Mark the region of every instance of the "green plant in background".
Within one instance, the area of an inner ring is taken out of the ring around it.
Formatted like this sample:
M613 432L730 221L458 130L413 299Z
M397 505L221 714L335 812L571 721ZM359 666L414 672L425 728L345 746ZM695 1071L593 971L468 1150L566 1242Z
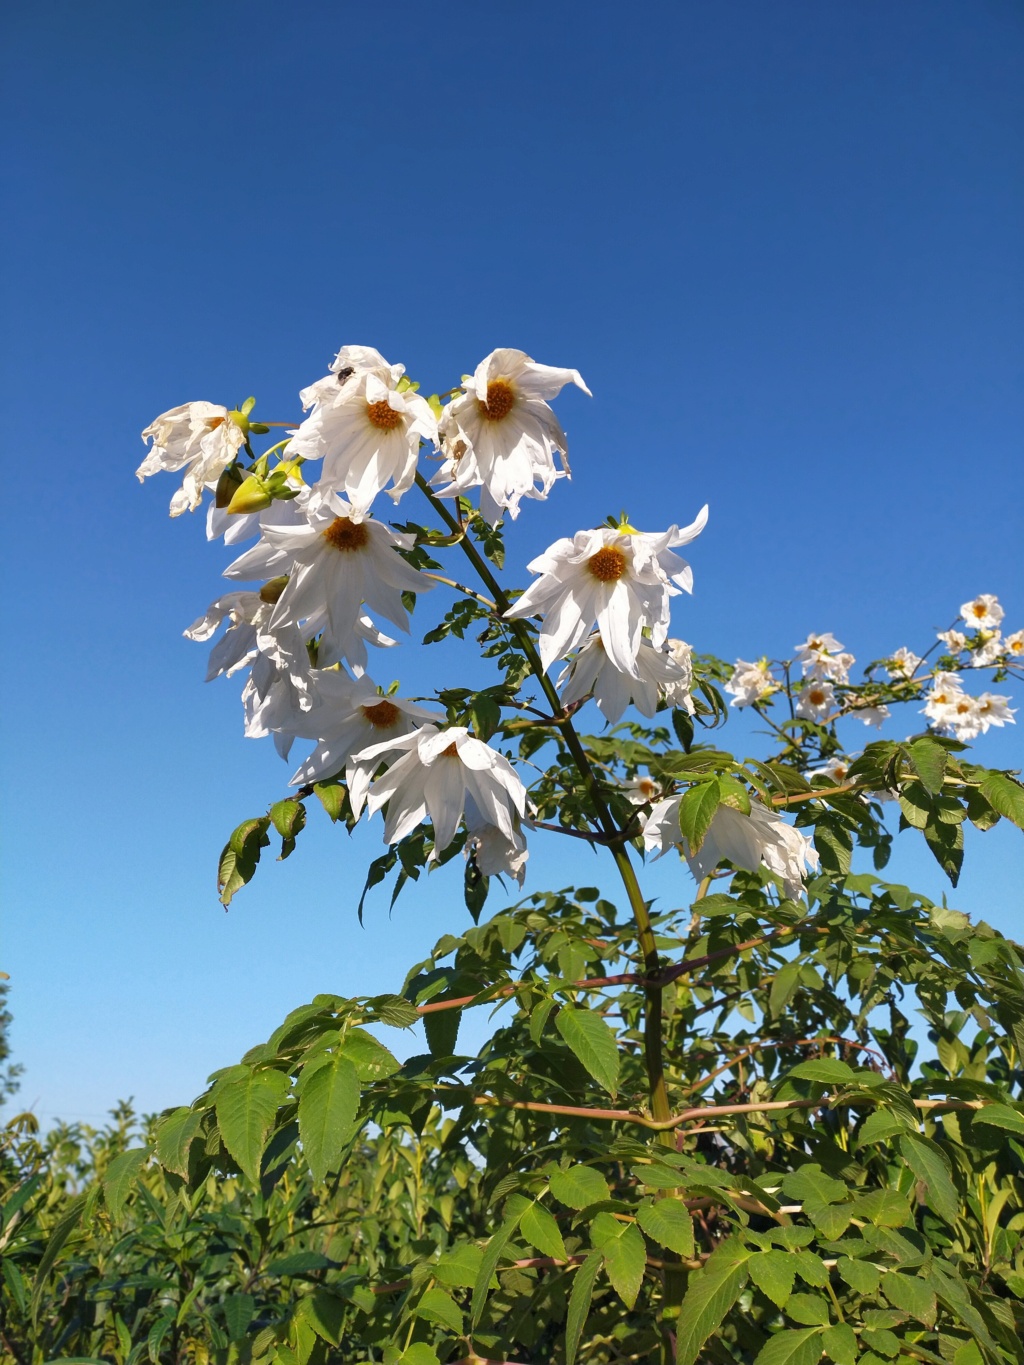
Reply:
M921 837L954 887L964 858L964 825L1024 824L1024 790L1014 775L971 762L969 740L1014 718L1006 696L964 689L964 676L1019 677L1024 633L1003 634L999 601L978 596L922 658L901 647L851 680L853 659L831 635L810 636L789 659L723 662L668 636L670 600L692 586L689 566L673 552L703 530L706 508L688 528L643 534L624 515L560 541L532 562L525 594L504 584L503 518L550 491L564 472L565 437L547 401L580 375L497 350L449 394L427 398L371 348L344 347L328 375L302 393L309 414L292 435L257 457L251 439L269 429L241 409L190 403L156 420L140 478L163 468L186 472L171 514L197 507L210 488L209 536L259 537L225 572L260 586L227 592L187 632L214 644L208 676L243 671L247 734L314 745L293 774L290 793L235 829L219 861L224 904L252 878L274 835L288 857L313 813L348 828L382 813L387 851L370 865L364 892L389 881L393 893L462 855L469 926L457 922L393 996L317 996L188 1105L155 1118L131 1145L125 1115L106 1134L56 1133L42 1143L16 1119L8 1131L3 1339L14 1360L321 1362L666 1362L1004 1365L1024 1361L1024 979L1019 948L986 925L883 876L894 835ZM423 642L472 638L497 681L409 699L370 681L369 659L429 589L450 593ZM531 840L551 836L600 853L615 885L532 892L484 919L492 876L525 883ZM757 758L720 748L726 693L757 718ZM657 853L678 866L672 906L652 902L642 887L644 861ZM416 486L425 521L389 525L369 511L381 491L398 501ZM488 1008L495 1030L475 1056L458 1050L462 1012ZM908 739L875 739L851 754L849 729L909 714ZM422 1024L426 1050L401 1064L386 1045L389 1031ZM424 445L441 460L432 478L420 467ZM608 724L589 734L592 701Z

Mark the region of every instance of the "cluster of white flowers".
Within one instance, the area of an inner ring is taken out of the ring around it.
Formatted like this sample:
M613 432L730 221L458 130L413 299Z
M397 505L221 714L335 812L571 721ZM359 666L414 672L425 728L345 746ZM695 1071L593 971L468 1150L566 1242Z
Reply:
M955 628L938 633L937 638L945 645L947 654L958 661L966 654L964 662L967 667L1007 666L1024 662L1024 629L1004 636L1001 630L1005 613L996 595L983 594L961 605L960 615L967 629L963 631Z
M970 740L987 731L993 726L1000 727L1013 722L1015 710L1009 707L1009 697L986 692L977 697L964 693L958 673L941 671L935 674L923 711L935 730L959 740Z
M836 685L848 686L850 669L856 660L831 633L810 634L804 642L794 646L795 658L800 663L804 682L795 700L794 712L796 717L823 724L842 714L852 715L866 724L880 726L889 716L889 709L846 693L841 704L835 693ZM756 662L737 660L732 675L724 688L732 697L731 706L742 708L759 703L782 689L783 685L766 657Z

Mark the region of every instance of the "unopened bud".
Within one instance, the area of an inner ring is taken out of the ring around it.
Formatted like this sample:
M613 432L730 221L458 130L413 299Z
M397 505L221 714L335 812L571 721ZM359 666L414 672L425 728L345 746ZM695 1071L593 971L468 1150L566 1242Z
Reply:
M280 598L289 580L289 575L280 575L264 583L259 591L260 600L267 604L276 604Z
M271 505L273 499L267 491L263 480L251 474L238 488L227 505L227 513L232 514L241 514L259 511Z
M247 415L238 409L229 411L228 417L242 432L248 435L250 426Z
M218 509L226 508L231 501L236 491L243 480L243 473L237 463L233 463L222 472L217 484L215 494L215 504Z

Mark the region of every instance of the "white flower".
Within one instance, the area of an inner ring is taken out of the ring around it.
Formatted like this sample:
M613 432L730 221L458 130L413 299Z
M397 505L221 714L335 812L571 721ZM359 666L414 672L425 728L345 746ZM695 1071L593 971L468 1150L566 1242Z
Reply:
M405 563L397 552L397 547L410 547L414 536L396 534L379 521L358 518L345 502L334 495L308 502L305 521L297 526L263 526L261 541L228 569L229 576L262 576L270 563L275 571L291 573L269 623L274 631L306 621L308 634L323 627L317 662L322 666L348 658L367 657L357 629L363 604L407 631L408 617L400 598L403 591L424 592L435 585Z
M260 534L263 525L291 525L300 523L304 516L304 508L311 495L309 489L290 478L289 483L298 489L298 497L286 499L277 498L268 507L257 512L245 513L228 513L227 509L217 507L215 502L210 503L207 514L207 539L211 541L223 537L224 545L233 546Z
M966 642L966 637L962 632L952 629L951 630L937 633L937 638L946 645L947 649L950 654L958 654L965 648Z
M855 661L853 654L843 653L843 647L831 633L809 635L804 644L795 646L796 657L801 663L804 676L844 683L848 680L849 669Z
M963 694L959 677L956 673L939 671L933 677L931 690L926 697L926 704L922 709L924 714L936 725L943 725L952 714L952 709Z
M513 831L509 836L496 826L486 821L471 796L467 794L464 815L468 837L464 851L466 858L472 858L478 871L485 876L508 875L522 887L525 877L525 866L529 855L518 815L513 816Z
M1011 661L1024 658L1024 628L1006 636L1003 642L1003 648L1006 658Z
M661 793L661 786L656 780L649 776L638 776L623 782L622 787L632 805L641 806L656 801Z
M922 661L921 657L916 655L906 647L899 647L887 662L887 667L890 675L905 678L911 678Z
M1006 724L1014 724L1015 709L1009 707L1009 697L997 695L986 692L977 697L977 713L980 720L983 732L987 732L990 727L994 726L1001 727Z
M186 638L201 642L210 639L226 619L230 623L224 635L213 647L209 657L206 682L223 674L229 676L251 663L257 652L258 626L268 622L274 603L267 603L258 591L236 591L222 596L211 603L204 615L196 619L183 633Z
M286 760L292 743L292 727L298 724L302 713L319 704L319 697L303 636L295 626L272 632L268 625L257 632L257 653L253 659L251 672L242 694L246 738L262 738L272 733L277 751Z
M686 562L671 552L673 547L685 544L699 536L708 518L706 505L693 523L681 529L673 526L661 534L642 534L621 529L602 528L578 532L573 539L561 538L527 566L531 572L540 575L505 615L511 619L541 613L545 618L540 634L540 653L544 669L582 643L595 621L606 653L617 669L638 680L641 675L637 659L645 626L651 629L653 646L660 649L667 636L670 597L692 589L692 572Z
M287 728L293 737L317 740L316 748L303 762L290 780L291 785L307 785L339 772L353 754L369 746L404 736L424 721L443 721L444 714L395 696L383 696L367 676L353 681L338 669L316 670L320 705L302 715Z
M358 818L365 804L370 816L388 804L384 835L387 844L397 843L429 816L434 828L434 857L451 843L463 814L467 796L471 797L483 821L495 828L510 841L515 839L518 819L525 813L526 790L508 760L490 746L472 737L463 726L441 730L428 723L406 737L373 745L353 755L348 764L347 777L353 813ZM385 759L393 760L385 773L372 782L373 774Z
M962 692L950 708L942 728L954 738L963 741L975 738L986 729L982 716L979 699Z
M963 604L960 609L961 616L973 630L992 630L998 628L1005 614L995 595L983 594Z
M358 511L365 513L378 493L391 481L389 494L396 503L413 482L421 439L437 445L436 417L427 402L410 388L398 391L405 367L390 364L371 348L345 347L338 353L330 377L302 392L303 405L313 404L313 412L297 428L287 448L288 459L325 460L318 488L322 493L343 493Z
M823 777L838 785L844 783L847 779L851 760L835 756L826 761L823 765L808 772L808 778L813 779L817 777Z
M724 804L718 807L700 850L693 856L679 829L679 809L682 797L676 796L659 802L653 809L644 827L643 835L646 849L659 848L662 854L672 845L680 845L695 878L699 880L712 873L725 858L737 868L755 871L762 864L782 881L786 895L795 898L801 893L805 864L813 869L818 867L818 855L808 838L755 798L751 798L749 816Z
M802 689L797 698L795 713L797 717L823 723L836 703L833 687L829 681L813 680Z
M594 699L608 722L613 723L619 720L629 704L633 703L644 716L651 717L655 715L660 697L665 688L686 683L687 673L665 652L654 648L648 641L641 639L636 660L639 678L619 670L605 652L600 634L594 633L557 680L565 706L580 700L593 691Z
M971 650L970 667L981 667L988 666L996 662L1004 652L1004 645L998 630L992 632L984 631L980 632L977 638L977 645Z
M537 364L522 351L503 348L494 351L478 365L465 392L447 405L438 424L446 459L430 483L448 485L438 490L441 497L453 497L480 486L480 510L485 519L494 523L506 509L515 519L522 497L545 499L556 479L569 473L566 436L548 403L570 381L591 396L578 371ZM561 470L554 464L556 451L561 458Z
M730 705L742 709L759 701L778 690L778 684L771 674L767 658L755 662L737 659L731 679L725 684L725 691L731 694L733 699Z
M681 671L682 676L661 687L662 698L669 706L686 710L691 716L695 714L695 707L691 693L693 679L692 668L692 647L685 641L673 638L666 640L665 649L670 659Z
M858 705L855 697L846 697L846 714L860 721L864 724L880 728L885 721L890 719L891 713L887 705L870 703Z
M201 501L204 487L216 481L224 470L235 460L244 440L244 432L231 418L227 407L198 400L172 409L157 417L142 433L143 442L154 442L136 473L140 481L160 471L175 472L186 469L183 485L172 497L169 511L172 517L196 508Z

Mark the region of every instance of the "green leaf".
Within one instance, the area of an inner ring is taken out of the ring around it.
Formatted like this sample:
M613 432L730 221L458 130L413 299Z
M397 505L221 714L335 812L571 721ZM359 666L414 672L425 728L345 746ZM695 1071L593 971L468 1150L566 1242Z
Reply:
M588 1010L563 1006L558 1012L555 1022L559 1033L589 1074L614 1097L618 1088L620 1060L615 1034L601 1016Z
M345 1033L340 1052L354 1064L360 1082L370 1083L394 1075L402 1066L389 1050L371 1034L359 1027L350 1027Z
M845 876L850 872L852 857L852 839L848 830L838 823L821 821L814 828L814 845L820 857L822 870L840 876Z
M549 1185L552 1194L563 1204L572 1209L581 1210L591 1205L608 1199L609 1193L606 1181L594 1168L583 1165L577 1165L554 1171L550 1174Z
M126 1150L111 1161L103 1177L103 1190L105 1203L112 1219L117 1220L128 1196L136 1182L140 1171L152 1153L152 1146Z
M699 853L721 801L722 792L718 780L712 779L689 788L681 800L679 810L679 823L681 832L687 842L691 854Z
M878 1329L863 1327L861 1331L861 1339L863 1344L886 1358L894 1358L900 1353L900 1341L889 1329Z
M907 1121L886 1109L877 1109L866 1118L856 1137L856 1147L875 1145L907 1131Z
M435 1286L426 1290L416 1307L415 1314L419 1317L447 1328L457 1335L461 1335L464 1330L464 1321L462 1312L450 1295L443 1289Z
M694 1365L705 1343L720 1326L739 1297L748 1278L748 1265L752 1253L733 1238L719 1244L702 1269L691 1276L680 1310L677 1326L677 1365Z
M843 1061L830 1059L817 1059L800 1063L787 1072L787 1078L807 1079L834 1086L848 1083L854 1080L856 1076L855 1070Z
M589 1312L595 1280L603 1260L601 1252L592 1252L575 1273L569 1298L566 1326L565 1357L567 1365L574 1364Z
M340 1346L347 1316L347 1306L344 1300L324 1289L316 1289L313 1294L301 1301L301 1311L306 1320L320 1338L332 1345Z
M830 1319L829 1308L825 1299L819 1296L800 1292L791 1295L786 1306L786 1314L795 1321L807 1325L828 1326Z
M217 1093L216 1106L217 1120L225 1147L251 1182L258 1183L260 1163L278 1109L289 1089L289 1076L275 1070L253 1070L248 1076L224 1085Z
M65 1243L77 1226L84 1210L86 1195L82 1194L73 1198L66 1207L64 1212L53 1227L37 1267L30 1305L31 1320L35 1325L45 1289L47 1279Z
M156 1126L156 1155L162 1166L183 1178L187 1178L189 1149L202 1124L202 1111L195 1111L187 1107L182 1107L175 1110Z
M431 1055L435 1057L450 1057L455 1053L462 1014L462 1009L447 1009L449 1010L427 1012L422 1016L425 1034Z
M837 1262L838 1273L854 1290L863 1295L872 1295L878 1289L882 1273L875 1264L869 1261L847 1257L840 1257Z
M342 1052L334 1052L328 1061L318 1067L302 1087L298 1107L298 1121L300 1140L314 1180L319 1185L326 1177L328 1172L336 1167L343 1151L355 1133L360 1094L359 1078L354 1065Z
M482 1249L474 1243L461 1243L452 1247L440 1256L434 1268L435 1277L451 1287L472 1288L476 1281L483 1255Z
M926 1140L914 1135L906 1134L900 1138L900 1150L908 1165L925 1187L928 1206L948 1223L954 1224L959 1214L959 1199L945 1160L937 1148Z
M642 1234L634 1224L620 1225L617 1235L603 1242L601 1248L607 1272L612 1285L628 1309L633 1309L642 1282L646 1261L646 1248Z
M12 1258L4 1258L0 1267L5 1282L9 1291L17 1306L19 1313L24 1314L26 1310L28 1300L24 1278L19 1268Z
M396 1365L439 1365L439 1358L434 1348L424 1342L412 1342L397 1359Z
M935 1321L937 1308L935 1291L922 1279L914 1276L891 1272L882 1276L881 1289L885 1297L894 1307L904 1310L928 1327L932 1327Z
M346 789L341 780L329 781L314 784L313 790L332 822L336 822L341 817L345 803Z
M255 1314L255 1301L252 1295L245 1293L233 1293L224 1298L223 1307L229 1340L235 1343L244 1337Z
M148 1356L153 1365L159 1365L161 1347L165 1336L170 1332L174 1325L174 1315L166 1315L157 1319L150 1329L148 1334L146 1343Z
M858 1352L856 1336L850 1324L842 1323L827 1328L821 1335L821 1345L828 1359L836 1365L855 1365Z
M755 1365L817 1365L822 1353L822 1333L817 1329L793 1330L782 1330L771 1337L755 1358Z
M995 811L1021 828L1024 828L1024 786L1006 773L990 770L980 785L980 791Z
M668 1197L639 1205L637 1212L637 1220L643 1231L657 1243L685 1257L692 1257L694 1253L694 1241L692 1219L686 1206L678 1199Z
M374 1010L377 1020L392 1027L407 1028L416 1023L420 1017L418 1010L411 1002L397 995L383 995L371 999L368 1003Z
M957 885L963 861L964 843L962 824L951 824L942 822L941 816L939 820L929 822L924 831L925 841L942 869L949 878L953 887Z
M267 831L270 823L269 815L244 821L233 832L221 855L218 867L218 889L222 903L227 907L237 891L251 879L259 862L262 848L268 846L270 841Z
M564 1261L567 1255L562 1236L555 1219L548 1209L535 1202L530 1204L523 1214L520 1221L520 1234L543 1255Z
M748 1266L750 1277L758 1288L779 1308L784 1308L792 1293L796 1272L791 1253L775 1250L771 1250L752 1256Z
M658 1189L678 1189L686 1183L686 1179L679 1169L659 1163L655 1162L648 1164L638 1165L631 1168L631 1174L640 1182L649 1188Z
M491 1279L501 1255L518 1226L519 1214L514 1214L507 1218L489 1240L484 1250L473 1288L471 1304L471 1324L475 1329L484 1308Z
M297 836L305 826L306 814L303 803L292 798L286 798L272 805L267 813L275 829L282 837L282 849L280 859L286 858L294 848Z
M922 784L929 793L936 794L941 791L948 757L948 751L935 740L929 737L921 737L912 741L908 746L908 752L911 764Z
M1016 1134L1024 1134L1024 1116L1017 1110L1005 1104L991 1103L985 1105L974 1113L972 1120L974 1126L980 1125L991 1125Z

